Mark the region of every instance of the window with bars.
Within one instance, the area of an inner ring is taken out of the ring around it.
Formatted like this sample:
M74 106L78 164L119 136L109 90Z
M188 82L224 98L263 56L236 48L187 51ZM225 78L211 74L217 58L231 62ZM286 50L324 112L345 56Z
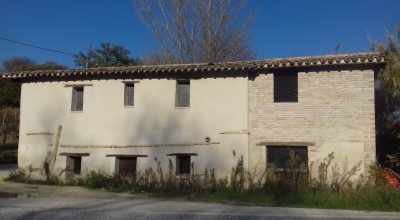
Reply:
M191 157L188 155L177 155L176 158L176 174L179 175L186 174L190 174L191 170Z
M134 106L134 83L125 83L124 94L124 106Z
M176 88L176 107L190 107L190 81L188 80L184 80L186 81L177 81Z
M295 168L296 169L308 169L308 150L306 146L267 146L267 163L268 167L278 170L291 169Z
M83 111L83 103L84 91L84 87L73 87L72 90L72 98L71 107L71 111Z
M274 73L274 102L298 102L298 73L296 72L291 72L287 73L277 72L279 73Z

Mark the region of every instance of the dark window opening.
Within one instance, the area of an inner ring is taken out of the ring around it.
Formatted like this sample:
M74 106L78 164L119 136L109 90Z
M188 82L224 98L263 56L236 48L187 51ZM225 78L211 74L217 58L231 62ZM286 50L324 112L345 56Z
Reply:
M71 156L67 157L67 171L68 169L70 176L71 174L80 175L81 173L81 171L82 157L72 156L74 157Z
M75 157L73 158L74 162L74 167L73 171L74 169L74 174L78 175L81 174L81 157Z
M186 155L177 155L176 158L176 173L177 175L186 174L190 174L191 170L191 160L190 156Z
M74 111L82 111L83 109L83 103L84 87L73 87L72 90L72 95L71 110Z
M267 164L268 168L276 169L274 170L278 171L282 171L286 169L297 169L303 171L308 170L308 150L306 146L267 146Z
M298 74L299 73L296 72L292 73L274 73L274 102L298 102Z
M177 81L176 88L176 107L190 107L190 81L188 80L184 80L186 81Z
M124 96L124 106L134 106L134 83L125 83Z

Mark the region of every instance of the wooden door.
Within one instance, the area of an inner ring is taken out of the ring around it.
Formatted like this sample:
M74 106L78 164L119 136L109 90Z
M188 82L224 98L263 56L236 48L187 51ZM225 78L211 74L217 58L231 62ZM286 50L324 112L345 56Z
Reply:
M133 157L129 158L119 158L119 174L126 177L131 177L135 178L136 176L136 167L137 159L136 157Z

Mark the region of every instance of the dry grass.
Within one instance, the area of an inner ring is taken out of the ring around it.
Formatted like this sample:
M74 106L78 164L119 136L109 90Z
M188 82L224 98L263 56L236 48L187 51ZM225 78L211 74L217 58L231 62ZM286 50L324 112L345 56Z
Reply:
M206 169L202 174L176 175L172 161L169 161L168 170L164 173L160 162L155 158L157 165L155 170L151 168L137 174L136 181L130 182L124 176L114 175L108 175L102 172L91 171L85 177L70 179L65 182L60 181L57 175L49 175L45 165L42 171L43 180L32 180L31 176L32 170L29 168L12 172L6 180L18 182L63 185L78 185L93 189L105 189L118 192L123 191L146 193L157 196L168 197L177 197L198 200L251 205L273 205L303 207L353 209L391 211L400 211L400 189L389 188L380 174L380 167L373 167L370 178L355 182L350 181L359 169L359 165L348 168L339 169L333 162L333 154L320 164L320 171L318 179L311 179L307 172L299 172L298 166L300 161L293 156L288 163L288 168L279 174L267 169L261 177L255 175L245 169L242 157L236 158L230 177L216 179L214 169Z

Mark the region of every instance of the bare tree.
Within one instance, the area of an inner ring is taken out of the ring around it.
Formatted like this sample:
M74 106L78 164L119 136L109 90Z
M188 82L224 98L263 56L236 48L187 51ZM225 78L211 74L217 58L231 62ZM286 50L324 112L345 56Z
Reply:
M158 42L162 52L151 57L151 62L168 63L218 62L223 61L248 60L254 58L254 53L252 52L248 43L248 39L252 22L253 13L245 13L244 10L247 4L247 0L238 0L234 1L230 0L133 0L134 6L138 15L151 31Z

